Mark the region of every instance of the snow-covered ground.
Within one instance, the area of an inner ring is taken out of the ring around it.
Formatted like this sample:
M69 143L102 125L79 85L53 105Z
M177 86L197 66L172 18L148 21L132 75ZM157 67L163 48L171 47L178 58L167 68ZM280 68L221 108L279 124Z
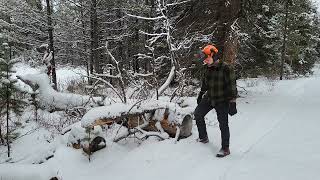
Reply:
M105 179L122 180L127 179L134 180L149 179L156 180L171 179L232 180L288 180L317 179L320 175L319 167L320 157L320 133L319 128L320 124L318 112L320 105L320 65L314 67L315 73L312 77L277 82L261 79L241 80L237 83L246 89L246 93L243 93L243 97L238 99L238 114L230 118L231 138L231 155L222 159L215 158L215 153L220 149L220 134L214 111L210 112L206 118L210 143L206 144L196 143L197 127L193 125L193 135L186 139L182 139L177 143L172 139L161 141L151 138L142 142L133 139L112 143L112 136L116 130L107 131L107 148L94 153L91 157L91 163L88 158L81 150L76 150L66 146L68 136L57 136L51 143L47 142L48 134L44 129L40 128L36 131L19 139L12 144L12 160L18 163L3 163L6 160L3 147L0 148L0 180L30 179L47 179L55 175L64 180L96 180ZM55 156L41 164L32 164L32 162L38 163L50 153ZM34 124L30 122L23 131L28 131ZM196 106L196 98L189 98L192 103Z

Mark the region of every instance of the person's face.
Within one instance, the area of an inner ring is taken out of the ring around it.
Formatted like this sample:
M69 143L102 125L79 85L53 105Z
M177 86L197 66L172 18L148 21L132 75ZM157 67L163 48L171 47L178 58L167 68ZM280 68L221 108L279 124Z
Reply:
M213 55L213 54L209 55L206 55L206 57L203 61L203 63L209 66L213 64L214 64Z
M200 60L202 63L203 61L203 65L205 65L212 66L210 65L214 64L213 53L211 55L207 55L201 51L198 52L200 53L193 55Z
M208 65L212 65L214 62L212 57L210 56L208 56L204 61L203 60L204 64Z

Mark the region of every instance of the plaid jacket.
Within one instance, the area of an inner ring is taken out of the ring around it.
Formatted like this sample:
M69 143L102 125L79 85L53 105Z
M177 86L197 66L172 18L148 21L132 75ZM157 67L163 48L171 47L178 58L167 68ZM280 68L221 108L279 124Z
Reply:
M216 103L227 101L237 98L236 76L235 75L234 69L223 62L219 62L216 66L208 67L206 68L204 76L202 82L201 93L207 92L205 96Z

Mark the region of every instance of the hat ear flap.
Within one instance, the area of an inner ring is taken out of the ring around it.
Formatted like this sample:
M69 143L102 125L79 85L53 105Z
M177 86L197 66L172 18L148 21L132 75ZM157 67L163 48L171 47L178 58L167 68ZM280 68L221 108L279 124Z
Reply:
M213 60L214 60L215 63L219 58L217 52L214 56Z

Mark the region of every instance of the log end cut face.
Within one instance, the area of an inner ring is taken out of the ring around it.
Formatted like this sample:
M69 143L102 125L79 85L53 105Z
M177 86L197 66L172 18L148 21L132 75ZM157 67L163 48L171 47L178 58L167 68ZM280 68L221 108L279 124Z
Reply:
M192 132L192 116L190 115L186 115L183 119L182 124L180 126L180 137L182 138L186 138L190 136L191 136Z

